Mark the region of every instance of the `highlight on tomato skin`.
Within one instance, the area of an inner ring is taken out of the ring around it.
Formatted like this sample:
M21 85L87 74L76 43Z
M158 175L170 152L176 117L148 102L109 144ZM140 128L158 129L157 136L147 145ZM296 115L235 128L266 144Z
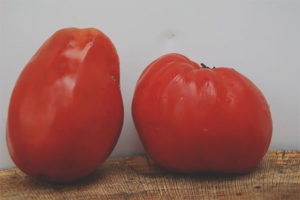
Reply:
M140 138L149 156L159 165L169 170L187 173L211 171L212 172L239 173L247 172L256 167L267 151L272 137L272 120L270 110L267 102L261 91L247 78L232 68L220 67L209 67L203 64L199 65L181 54L172 53L163 56L152 62L142 73L137 83L132 103L132 116Z
M17 167L30 176L54 182L70 182L85 177L96 169L109 155L113 149L119 137L123 122L123 104L120 89L119 60L117 52L111 40L102 32L93 28L82 29L74 28L65 28L54 33L39 49L24 68L17 81L11 96L8 114L6 139L9 152Z

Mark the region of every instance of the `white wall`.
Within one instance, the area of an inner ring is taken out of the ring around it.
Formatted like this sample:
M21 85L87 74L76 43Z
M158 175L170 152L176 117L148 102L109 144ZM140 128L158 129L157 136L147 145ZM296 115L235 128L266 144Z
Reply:
M18 76L22 69L42 43L53 33L57 30L64 27L94 27L100 29L109 36L114 43L119 53L121 64L121 86L125 109L125 120L121 136L112 156L127 155L141 153L143 149L136 133L131 116L130 107L136 81L145 66L158 57L168 52L176 52L184 54L197 62L203 62L211 66L226 66L233 67L251 79L264 93L270 105L273 118L274 129L271 149L300 149L300 31L300 3L296 0L262 0L192 1L158 0L146 1L140 0L98 1L71 1L51 0L53 1L0 0L0 169L14 166L8 155L5 139L5 130L7 109L11 92Z

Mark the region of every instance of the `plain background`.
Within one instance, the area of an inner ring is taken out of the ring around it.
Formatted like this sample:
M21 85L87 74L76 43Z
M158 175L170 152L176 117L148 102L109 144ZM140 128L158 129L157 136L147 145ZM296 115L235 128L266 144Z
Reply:
M172 52L182 53L196 62L203 62L210 66L226 66L234 68L249 78L261 89L269 103L273 119L273 136L270 149L300 149L300 27L300 3L296 0L264 0L190 1L160 0L146 1L140 0L98 1L76 1L72 0L32 1L0 0L0 168L12 167L13 164L8 154L5 139L7 110L10 96L18 75L31 57L45 40L58 29L66 27L94 27L99 29L109 36L117 48L121 64L121 86L125 111L125 118L122 132L117 145L111 156L120 156L138 154L144 152L134 127L130 112L131 102L136 82L143 69L152 61L165 53Z

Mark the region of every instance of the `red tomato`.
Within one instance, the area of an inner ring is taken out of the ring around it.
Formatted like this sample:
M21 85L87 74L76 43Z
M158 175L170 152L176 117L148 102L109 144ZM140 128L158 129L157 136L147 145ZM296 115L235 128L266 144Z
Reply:
M123 106L119 84L119 60L116 50L108 37L96 29L91 28L86 29L67 28L58 31L45 42L25 67L18 79L11 97L8 115L7 128L7 142L10 155L17 166L28 175L51 181L72 181L84 177L96 169L109 155L117 142L123 124Z
M151 158L160 165L170 170L182 172L199 172L203 171L226 172L247 172L256 166L265 154L269 146L272 134L272 122L269 107L263 95L257 87L248 79L233 69L220 67L211 69L204 66L202 67L180 54L169 54L159 58L150 64L144 71L138 81L135 92L132 105L132 114L138 133L145 148Z

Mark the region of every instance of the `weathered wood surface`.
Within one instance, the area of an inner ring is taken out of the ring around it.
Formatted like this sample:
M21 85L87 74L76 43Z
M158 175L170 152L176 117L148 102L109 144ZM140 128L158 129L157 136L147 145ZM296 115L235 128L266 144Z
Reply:
M256 169L249 173L241 175L201 174L187 175L177 174L163 170L155 165L150 159L145 156L138 156L112 159L108 160L95 172L88 177L75 183L69 184L52 184L36 180L29 177L16 168L0 171L0 199L41 199L45 200L62 199L77 199L81 200L92 199L191 199L293 199L300 199L300 151L294 151L290 150L286 151L278 150L280 151L269 151Z

